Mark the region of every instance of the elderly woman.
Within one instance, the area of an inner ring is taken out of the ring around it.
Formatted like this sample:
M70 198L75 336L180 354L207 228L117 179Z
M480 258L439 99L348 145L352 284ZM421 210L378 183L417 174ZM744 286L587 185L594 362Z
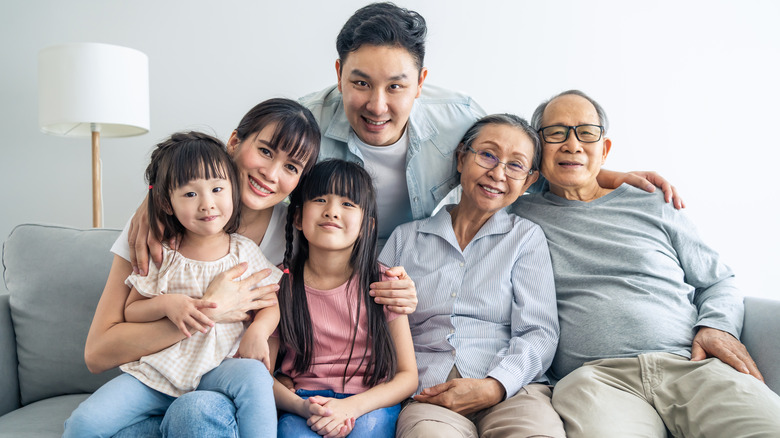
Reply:
M540 144L538 136L522 118L503 114L484 117L467 131L457 150L457 166L463 191L459 204L446 206L433 217L401 225L392 233L379 259L389 266L403 265L417 286L419 300L416 312L409 316L420 377L417 395L405 406L398 419L397 437L474 437L499 431L504 436L564 436L561 420L552 408L544 374L553 359L558 337L558 325L551 262L544 234L537 225L505 211L537 178Z
M538 107L532 118L543 139L541 171L549 183L549 192L522 197L513 208L516 213L539 224L547 235L553 264L561 328L560 345L550 372L558 380L552 403L563 419L568 437L667 437L667 426L675 437L780 436L780 399L760 381L761 375L739 339L743 314L742 299L735 286L732 271L720 261L719 256L702 241L685 215L664 202L661 194L649 194L626 185L613 190L601 186L596 178L613 144L606 136L607 118L602 106L583 93L576 90L561 93Z

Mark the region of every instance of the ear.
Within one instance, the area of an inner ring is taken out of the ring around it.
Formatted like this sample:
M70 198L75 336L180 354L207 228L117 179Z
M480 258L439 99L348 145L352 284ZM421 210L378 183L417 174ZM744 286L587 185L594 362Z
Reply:
M297 208L294 214L293 222L293 226L299 231L302 231L302 226L301 209Z
M609 153L611 149L611 141L610 139L605 137L604 140L603 144L602 159L602 164L604 164Z
M420 72L418 79L417 92L415 98L416 98L420 97L422 89L423 84L427 76L428 71L427 68L423 67Z
M456 162L457 164L457 170L460 174L461 173L464 165L465 159L466 154L459 151L463 145L463 143L460 143L456 149L457 158Z
M341 79L341 63L340 59L337 59L335 63L335 67L337 75L337 85L339 92L342 92Z
M538 179L540 174L540 170L536 170L533 174L527 177L522 189L522 193L525 193L529 187L535 183Z
M171 204L168 202L164 202L162 206L161 205L162 210L168 215L171 216L175 215L174 214Z
M231 134L226 146L227 151L232 158L237 152L241 142L238 137L237 131L235 129Z

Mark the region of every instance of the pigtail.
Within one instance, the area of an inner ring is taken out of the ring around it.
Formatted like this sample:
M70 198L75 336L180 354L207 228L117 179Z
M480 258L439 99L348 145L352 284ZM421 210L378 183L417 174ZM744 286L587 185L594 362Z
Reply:
M304 265L308 257L308 243L302 233L297 233L294 227L296 216L302 205L300 189L303 185L306 178L304 177L299 187L295 189L291 195L291 203L288 208L287 220L285 228L286 246L283 264L284 268L287 272L281 279L279 293L279 304L281 317L279 326L280 338L280 357L285 356L289 350L293 353L293 369L297 372L302 373L309 369L313 360L314 342L313 329L309 323L310 315L304 281ZM298 247L295 246L297 236Z

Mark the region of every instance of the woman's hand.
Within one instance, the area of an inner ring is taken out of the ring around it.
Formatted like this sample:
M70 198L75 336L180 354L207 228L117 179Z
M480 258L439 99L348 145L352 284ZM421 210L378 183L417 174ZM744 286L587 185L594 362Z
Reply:
M271 373L270 355L270 351L267 337L257 336L248 330L241 339L238 350L234 357L239 358L255 359L261 361Z
M130 261L134 273L146 276L148 272L149 255L158 267L162 263L163 255L162 243L156 239L151 231L149 220L147 207L148 199L148 194L136 211L131 220L128 235L128 240L130 252Z
M376 303L386 306L388 310L400 314L410 314L415 311L418 301L414 282L407 275L403 267L395 267L385 270L385 276L398 278L395 280L382 281L370 284L369 294L373 296Z
M215 309L205 309L204 313L214 322L219 323L245 321L251 316L246 312L263 309L277 303L276 293L280 287L276 284L257 287L254 286L271 274L270 268L261 270L240 281L236 281L246 270L248 265L244 262L216 276L209 285L203 299L217 304Z

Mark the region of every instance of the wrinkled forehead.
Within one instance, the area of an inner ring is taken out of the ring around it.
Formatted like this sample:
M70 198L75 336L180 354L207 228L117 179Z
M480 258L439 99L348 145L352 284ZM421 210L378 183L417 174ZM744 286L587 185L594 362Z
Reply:
M542 126L546 126L558 124L568 125L591 124L600 124L598 113L593 104L583 97L575 95L564 95L555 98L548 104L544 111L542 118Z

